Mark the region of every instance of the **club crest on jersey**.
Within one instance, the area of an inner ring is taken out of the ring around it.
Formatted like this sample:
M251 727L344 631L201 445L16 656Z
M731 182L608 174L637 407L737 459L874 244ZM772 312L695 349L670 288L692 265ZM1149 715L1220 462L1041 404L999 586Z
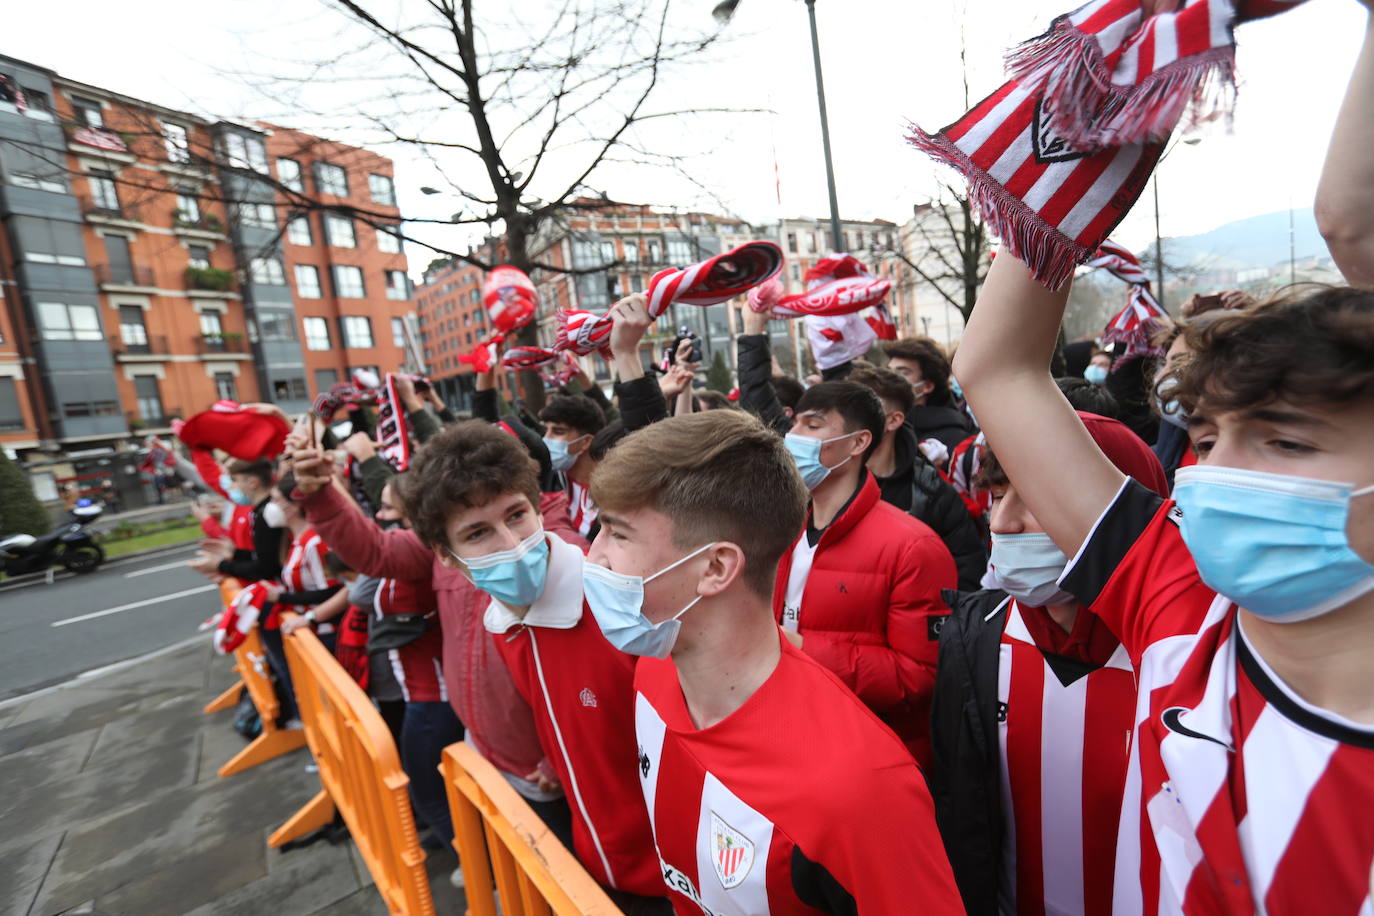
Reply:
M581 704L585 707L598 707L598 701L595 693L588 688L584 687L580 692L579 697Z
M738 831L731 827L716 814L711 811L711 823L712 865L723 887L728 890L740 885L750 872L755 856L755 844Z

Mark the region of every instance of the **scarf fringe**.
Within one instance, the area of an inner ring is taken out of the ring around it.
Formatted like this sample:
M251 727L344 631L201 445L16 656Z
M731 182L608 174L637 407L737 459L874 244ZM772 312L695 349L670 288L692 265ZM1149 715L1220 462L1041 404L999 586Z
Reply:
M1096 251L1079 244L1042 219L1037 212L1006 191L1001 184L972 162L970 158L943 134L930 135L915 125L911 125L910 143L928 156L957 170L968 181L970 201L975 204L989 230L1005 244L1008 253L1027 263L1034 279L1052 290L1058 290L1070 279L1076 267L1090 259Z
M1053 130L1077 150L1095 153L1106 147L1165 140L1187 113L1186 130L1224 115L1229 121L1235 105L1234 44L1216 48L1178 60L1156 71L1136 86L1115 85L1098 44L1092 36L1079 30L1064 16L1042 35L1016 46L1004 57L1008 75L1028 91L1043 93L1044 107Z

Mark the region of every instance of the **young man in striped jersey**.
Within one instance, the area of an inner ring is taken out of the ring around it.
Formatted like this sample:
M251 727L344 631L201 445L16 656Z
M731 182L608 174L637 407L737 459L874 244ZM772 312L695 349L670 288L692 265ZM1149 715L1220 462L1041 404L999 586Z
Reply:
M777 563L805 521L807 490L783 442L751 415L735 411L709 411L664 420L629 436L608 453L591 480L603 524L583 571L587 602L610 642L640 657L635 679L635 727L639 745L638 771L664 879L679 916L801 916L807 914L962 913L923 778L903 744L834 675L790 644L775 623L771 600Z
M1374 631L1374 291L1335 287L1299 291L1186 330L1191 357L1171 373L1200 463L1178 471L1172 502L1129 480L1096 447L1046 373L1067 297L1032 281L1025 265L1004 251L993 263L955 360L955 371L1012 483L1070 563L1059 584L1102 617L1128 650L1138 678L1138 699L1118 841L1114 907L1122 913L1370 914L1374 835L1374 684L1369 675ZM1374 96L1374 27L1372 21L1322 178L1332 255L1349 279L1374 282L1373 160L1368 154Z
M1135 678L1127 652L1099 616L1086 611L1056 584L1069 560L1058 550L1003 471L995 453L985 450L975 484L991 493L992 562L982 591L947 595L953 611L942 630L931 721L936 765L932 778L937 818L969 916L1016 914L1020 916L1108 916L1112 911L1112 875L1130 732L1136 699ZM1095 442L1119 470L1162 497L1167 493L1163 470L1151 450L1122 423L1081 411L1079 416Z

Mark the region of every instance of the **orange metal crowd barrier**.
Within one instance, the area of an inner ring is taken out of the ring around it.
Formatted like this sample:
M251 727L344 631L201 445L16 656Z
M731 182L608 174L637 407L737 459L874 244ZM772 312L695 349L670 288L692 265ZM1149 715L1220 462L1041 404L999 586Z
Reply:
M378 710L312 631L302 628L284 639L296 696L308 743L318 766L322 790L268 839L272 849L331 823L336 811L341 815L390 913L408 916L429 916L435 912L408 794L408 778L402 771L395 743Z
M622 914L610 898L500 774L487 760L465 742L449 746L444 753L442 766L455 832L455 841L464 874L468 911L473 916L611 916ZM492 886L499 894L499 906Z
M222 693L204 708L206 714L236 706L242 690L246 689L260 717L262 733L218 770L218 776L224 778L305 746L306 739L302 730L281 729L277 725L281 710L271 679L268 659L259 631L256 625L233 653L239 682ZM230 605L241 588L239 580L225 579L220 584L222 607Z

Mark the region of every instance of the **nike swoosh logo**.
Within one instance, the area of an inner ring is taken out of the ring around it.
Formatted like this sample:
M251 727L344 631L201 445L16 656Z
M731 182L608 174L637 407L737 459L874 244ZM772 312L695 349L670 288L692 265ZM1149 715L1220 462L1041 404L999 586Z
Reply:
M1229 743L1191 729L1181 723L1180 719L1181 713L1192 711L1184 707L1172 707L1165 710L1160 717L1161 721L1168 730L1190 738L1209 741L1220 745L1228 750L1233 750Z

